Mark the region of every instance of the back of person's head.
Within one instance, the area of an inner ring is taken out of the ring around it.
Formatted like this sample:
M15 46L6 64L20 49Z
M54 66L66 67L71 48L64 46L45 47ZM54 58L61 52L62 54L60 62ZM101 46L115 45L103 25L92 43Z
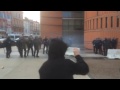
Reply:
M51 43L50 43L48 55L49 59L54 59L52 60L57 59L64 58L65 53L68 47L68 45L62 41L58 39L52 39Z

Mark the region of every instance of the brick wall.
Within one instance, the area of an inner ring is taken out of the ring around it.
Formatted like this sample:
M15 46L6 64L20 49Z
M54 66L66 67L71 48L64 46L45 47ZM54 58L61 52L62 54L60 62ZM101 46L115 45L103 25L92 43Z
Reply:
M85 48L92 49L93 45L92 47L92 43L93 39L98 38L103 38L101 39L108 38L112 38L114 37L119 39L118 49L119 47L120 49L120 18L119 21L119 27L117 27L117 17L120 16L120 12L116 11L85 11L85 15L84 22L85 20L84 27L85 27L84 34L84 42ZM112 27L111 24L111 17L113 18L112 23ZM107 19L107 28L106 25L106 17ZM97 24L97 20L98 18L98 22ZM98 24L98 29L97 27ZM94 29L93 27L94 25Z
M62 12L60 11L41 11L41 32L40 32L42 37L47 36L49 39L49 37L53 37L62 36Z

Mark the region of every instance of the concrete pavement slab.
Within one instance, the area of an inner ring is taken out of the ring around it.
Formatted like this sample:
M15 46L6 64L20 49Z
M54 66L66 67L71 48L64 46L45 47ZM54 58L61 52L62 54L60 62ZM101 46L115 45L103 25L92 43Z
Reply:
M0 79L39 79L39 75L38 71L39 69L46 60L47 60L48 56L46 54L42 54L42 50L40 50L39 58L35 58L31 56L31 54L26 58L21 58L20 59L19 54L16 47L11 48L14 49L11 51L13 51L11 55L11 58L7 59L5 58L5 54L3 50L4 49L0 49L0 67L3 67L4 65L4 69L0 68ZM77 79L90 79L88 75L84 76L80 75L74 75L74 78Z

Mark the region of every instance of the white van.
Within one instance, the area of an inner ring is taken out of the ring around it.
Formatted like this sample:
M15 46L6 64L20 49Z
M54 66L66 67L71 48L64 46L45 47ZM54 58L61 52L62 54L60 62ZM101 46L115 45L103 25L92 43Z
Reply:
M11 39L12 40L14 41L22 35L20 34L8 34L8 35Z

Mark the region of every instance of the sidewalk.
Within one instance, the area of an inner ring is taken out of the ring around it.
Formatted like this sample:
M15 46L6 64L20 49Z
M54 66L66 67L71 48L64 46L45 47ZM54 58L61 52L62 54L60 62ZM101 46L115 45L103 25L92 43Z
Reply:
M42 55L42 50L40 50L40 55L39 53L40 58L35 58L30 55L29 57L25 58L21 58L20 59L19 54L16 47L11 48L13 49L13 51L11 55L11 58L10 59L6 59L5 56L4 50L2 49L0 49L0 79L39 79L39 76L38 71L41 66L47 59L47 55L43 54ZM74 78L77 79L90 79L88 75L84 76L80 75L74 75Z

